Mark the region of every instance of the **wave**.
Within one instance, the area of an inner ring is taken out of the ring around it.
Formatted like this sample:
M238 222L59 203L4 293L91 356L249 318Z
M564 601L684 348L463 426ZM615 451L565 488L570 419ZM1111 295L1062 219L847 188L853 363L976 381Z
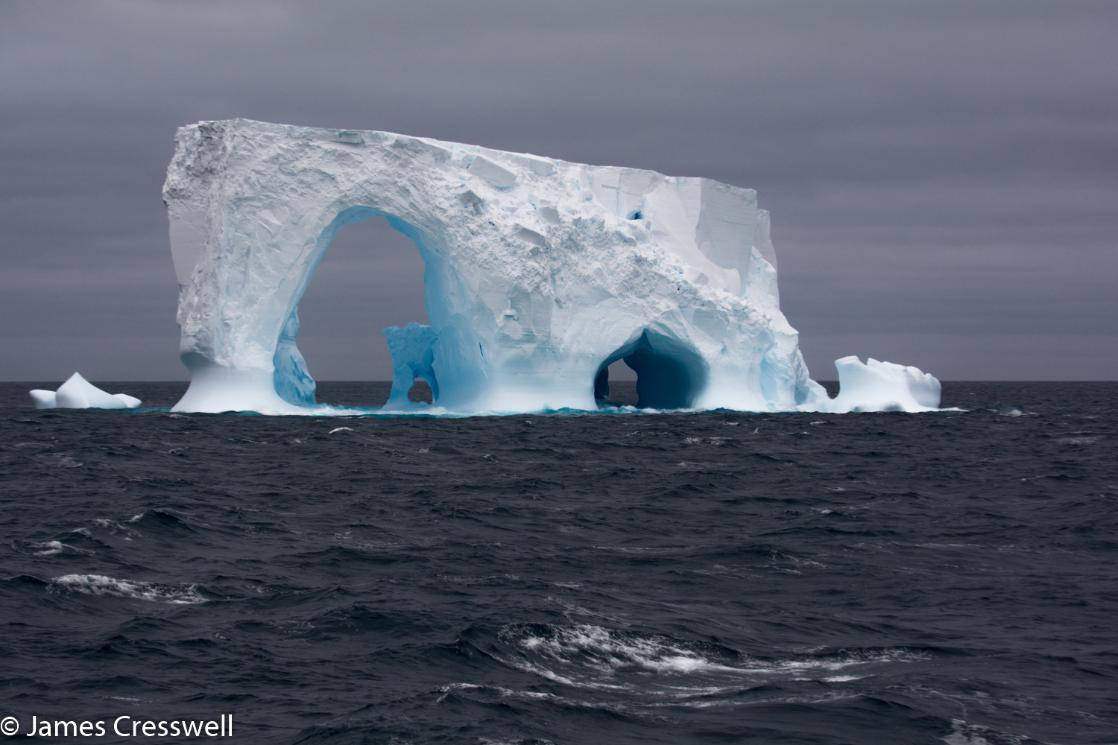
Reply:
M561 685L602 690L628 690L649 692L649 674L657 681L654 694L689 697L735 691L775 681L809 680L829 684L849 683L874 674L883 666L920 662L931 658L929 651L897 648L819 650L800 654L787 654L768 659L751 656L713 642L682 640L660 635L611 629L591 624L558 625L530 624L503 626L497 634L498 647L493 656L505 665Z
M93 552L56 539L41 541L15 540L11 542L12 547L24 553L39 557L52 557L64 554L79 555L87 555Z
M705 671L726 671L734 669L723 662L714 660L665 637L645 636L623 632L612 632L603 627L587 624L565 627L546 627L524 630L519 634L514 626L505 632L524 651L566 662L579 657L586 663L604 670L634 667L660 673L689 673Z
M31 547L35 555L43 557L55 556L63 553L68 550L73 551L78 551L78 550L57 540L42 542L32 544Z
M951 724L951 732L941 739L947 745L1044 745L1044 743L1026 736L1004 733L982 725L971 723L961 719L952 719Z
M205 603L207 599L200 594L195 584L168 584L120 579L98 574L68 574L51 579L52 584L57 587L86 595L124 598L180 605Z

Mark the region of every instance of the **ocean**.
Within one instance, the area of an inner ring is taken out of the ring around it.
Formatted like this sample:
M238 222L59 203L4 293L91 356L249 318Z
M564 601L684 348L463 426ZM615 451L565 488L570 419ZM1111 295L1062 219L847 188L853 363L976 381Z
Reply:
M137 412L34 411L22 383L0 385L0 716L14 716L24 734L35 721L200 720L232 715L234 743L557 744L824 743L989 745L1118 743L1118 383L946 383L943 404L963 409L929 414L608 414L461 418L287 417L170 414L183 384L104 384L140 397L151 407ZM322 384L323 399L369 405L386 393L384 384ZM128 742L111 730L94 742Z

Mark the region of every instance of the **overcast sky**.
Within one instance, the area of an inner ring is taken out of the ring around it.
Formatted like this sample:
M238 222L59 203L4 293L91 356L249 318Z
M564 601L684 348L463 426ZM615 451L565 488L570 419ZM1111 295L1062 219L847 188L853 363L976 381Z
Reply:
M676 175L707 176L755 189L772 215L783 302L816 378L833 378L832 359L852 352L917 365L946 379L1116 379L1118 368L1118 2L937 1L685 1L421 2L226 0L1 0L0 28L0 379L54 382L78 369L93 379L180 379L186 375L177 358L176 290L160 191L176 125L231 116L330 127L382 129L587 162L645 167ZM407 240L374 223L343 230L307 293L300 344L319 379L390 378L380 327L422 316L420 262Z

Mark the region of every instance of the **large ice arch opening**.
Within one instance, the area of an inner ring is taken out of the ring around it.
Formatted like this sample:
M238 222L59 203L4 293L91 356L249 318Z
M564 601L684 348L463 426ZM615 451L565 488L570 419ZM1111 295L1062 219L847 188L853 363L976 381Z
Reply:
M690 346L662 333L649 329L642 329L634 338L617 349L602 361L594 377L594 396L600 408L612 406L609 386L610 366L621 360L636 374L637 407L655 409L692 409L707 384L707 367L701 356Z
M298 308L338 235L345 227L382 218L390 228L407 239L407 250L416 250L424 267L424 305L428 306L426 266L439 260L417 230L405 221L366 205L355 205L341 210L322 232L315 244L315 251L301 283L292 300L292 308L277 340L273 364L273 382L277 396L295 406L312 407L322 403L316 396L316 384L308 365L297 345L301 325ZM409 407L415 404L413 393L421 380L430 389L432 400L437 403L439 398L438 375L435 371L434 356L437 335L430 325L414 321L400 326L391 325L382 330L392 364L392 386L386 405L390 407ZM373 344L378 343L371 333L364 343ZM438 306L438 299L434 298L429 303Z
M384 326L386 334L399 326L426 325L426 310L423 298L423 257L413 240L392 225L374 209L358 206L342 210L326 228L317 243L319 254L308 269L300 291L292 299L295 307L277 339L273 382L279 396L291 404L304 407L341 402L323 398L314 378L384 380L393 378L383 374L392 351L379 332Z

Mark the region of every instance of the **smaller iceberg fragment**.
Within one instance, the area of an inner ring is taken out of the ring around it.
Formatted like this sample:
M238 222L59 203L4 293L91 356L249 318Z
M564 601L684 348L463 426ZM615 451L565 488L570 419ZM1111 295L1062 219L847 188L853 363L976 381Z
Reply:
M915 413L935 410L939 408L941 396L941 384L937 378L916 368L870 358L864 363L856 356L848 356L836 360L835 365L839 377L840 391L834 399L823 403L819 410L834 413L896 411Z
M79 409L95 408L106 409L132 409L141 405L141 400L123 393L111 394L91 384L76 371L57 391L38 389L30 390L29 395L37 409L52 409L56 408Z

